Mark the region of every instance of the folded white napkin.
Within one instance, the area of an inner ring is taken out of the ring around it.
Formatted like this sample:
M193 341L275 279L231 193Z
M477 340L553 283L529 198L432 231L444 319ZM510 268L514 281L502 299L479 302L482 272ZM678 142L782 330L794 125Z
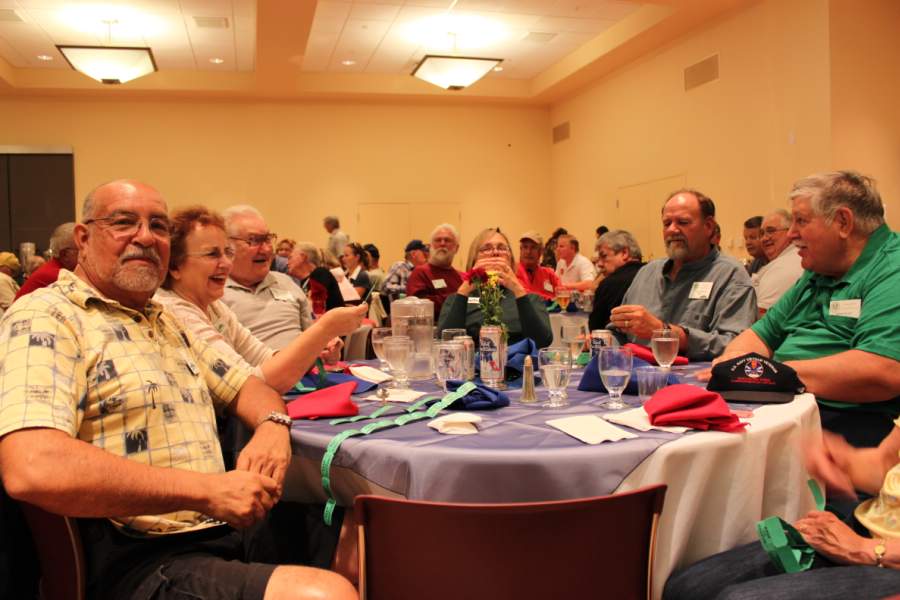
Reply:
M444 434L460 434L464 435L479 433L476 424L481 422L482 418L477 415L469 413L454 412L442 416L429 422L428 426Z
M410 403L427 394L426 393L410 389L403 389L385 388L388 390L389 394L386 400L392 402ZM370 394L362 398L363 400L381 401L382 399L375 394Z
M634 408L634 409L613 413L606 413L602 417L611 422L629 427L636 430L645 432L654 429L674 433L683 433L689 430L689 428L680 426L658 426L650 424L649 417L643 407Z
M376 383L381 383L394 379L391 375L373 367L362 365L349 366L350 373L354 376L364 380Z
M550 425L588 444L594 445L607 441L618 441L622 439L635 438L639 436L612 425L595 415L582 415L555 419L545 422Z

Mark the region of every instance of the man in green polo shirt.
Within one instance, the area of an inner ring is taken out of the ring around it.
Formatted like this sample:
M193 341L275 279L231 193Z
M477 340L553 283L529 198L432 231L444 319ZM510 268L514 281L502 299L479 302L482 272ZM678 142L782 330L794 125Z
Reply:
M796 182L791 192L793 223L787 235L798 248L805 273L758 322L735 338L716 362L754 351L792 366L806 386L819 400L823 427L842 434L856 446L876 446L892 429L892 420L900 411L900 236L885 225L883 204L872 180L855 172L845 171L811 176Z

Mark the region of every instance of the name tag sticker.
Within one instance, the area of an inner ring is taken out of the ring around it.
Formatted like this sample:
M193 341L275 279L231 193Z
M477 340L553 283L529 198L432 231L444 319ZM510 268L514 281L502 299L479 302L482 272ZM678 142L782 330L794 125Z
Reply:
M193 362L189 361L185 361L185 365L190 372L195 376L198 376L200 372L199 369Z
M545 281L543 285L543 288L548 292L553 292L554 290L552 283L549 281Z
M442 289L447 287L447 285L444 279L442 278L438 278L440 279L436 279L432 280L432 284L435 289Z
M475 297L469 296L467 302L469 304L476 304L476 305L480 303L480 299L479 297Z
M701 282L693 282L688 299L696 299L705 300L710 298L713 283L700 281Z
M861 309L861 299L852 299L850 300L834 300L830 302L829 311L829 316L836 316L847 317L857 319L860 317Z
M286 302L293 302L294 298L289 292L277 291L273 291L273 296L275 300Z

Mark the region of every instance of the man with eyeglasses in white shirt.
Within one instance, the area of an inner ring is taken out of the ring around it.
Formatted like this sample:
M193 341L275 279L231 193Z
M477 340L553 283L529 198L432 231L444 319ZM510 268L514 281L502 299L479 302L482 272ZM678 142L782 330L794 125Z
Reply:
M762 248L768 261L760 270L751 277L757 296L757 303L761 317L789 289L793 286L803 273L798 248L792 244L788 234L792 221L790 213L782 208L765 216L760 229Z

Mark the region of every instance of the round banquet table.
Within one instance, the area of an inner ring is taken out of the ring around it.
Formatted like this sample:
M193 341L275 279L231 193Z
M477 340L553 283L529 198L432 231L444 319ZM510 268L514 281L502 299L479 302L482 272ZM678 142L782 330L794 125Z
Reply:
M755 522L776 514L791 522L815 507L806 485L808 477L798 450L803 436L820 432L817 404L811 394L798 395L788 404L756 406L745 433L699 432L677 434L659 431L640 432L622 427L639 437L590 446L544 423L548 420L573 415L603 414L606 394L576 391L583 371L575 370L569 386L570 406L561 410L540 408L547 391L537 386L539 405L518 403L520 390L508 390L511 406L477 413L482 418L477 435L444 435L427 426L428 419L345 440L332 463L331 482L339 504L350 505L357 494L370 493L420 500L455 502L519 502L569 499L609 494L664 482L668 487L664 509L660 520L653 572L653 597L659 598L666 579L673 570L710 555L756 539ZM319 467L328 442L341 430L360 427L368 422L334 425L326 419L294 422L292 429L293 457L285 483L285 499L308 502L325 502ZM674 369L684 383L697 383L695 373L703 364ZM380 404L355 398L363 415L372 412ZM440 393L435 382L415 383L414 388L434 394ZM398 403L384 418L401 415L407 406ZM625 396L632 406L639 405L639 398Z

